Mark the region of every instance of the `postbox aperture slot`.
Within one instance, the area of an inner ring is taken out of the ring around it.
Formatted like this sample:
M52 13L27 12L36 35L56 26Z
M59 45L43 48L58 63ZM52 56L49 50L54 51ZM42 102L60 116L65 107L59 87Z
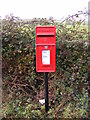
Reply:
M37 33L37 37L54 37L54 33Z

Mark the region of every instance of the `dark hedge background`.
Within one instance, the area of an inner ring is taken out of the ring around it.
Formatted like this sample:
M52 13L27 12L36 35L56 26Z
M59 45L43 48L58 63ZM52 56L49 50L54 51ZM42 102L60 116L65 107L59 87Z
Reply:
M40 119L41 118L87 118L89 114L88 109L88 71L89 57L88 52L89 44L87 26L83 24L83 20L76 21L74 18L79 16L74 15L73 18L66 19L65 21L61 22L57 22L52 19L52 20L43 19L21 20L20 18L12 16L8 16L8 17L2 20L3 29L2 30L2 62L3 84L3 117L12 118L34 118L36 117ZM49 111L46 115L45 111L44 106L39 103L39 100L44 98L44 74L42 73L36 73L35 62L35 26L37 26L38 25L55 25L56 27L56 72L54 73L49 73Z

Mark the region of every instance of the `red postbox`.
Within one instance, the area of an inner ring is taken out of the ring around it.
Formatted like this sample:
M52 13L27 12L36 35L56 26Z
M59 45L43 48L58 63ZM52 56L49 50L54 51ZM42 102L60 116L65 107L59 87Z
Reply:
M36 71L39 72L55 72L55 61L56 57L55 59L56 55L55 56L56 52L56 30L55 26L37 26L35 29L35 41L36 57Z

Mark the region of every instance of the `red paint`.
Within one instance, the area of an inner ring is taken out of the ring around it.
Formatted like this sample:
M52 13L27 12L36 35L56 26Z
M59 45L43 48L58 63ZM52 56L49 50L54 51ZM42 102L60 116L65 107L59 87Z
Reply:
M36 71L39 72L55 72L55 68L56 52L56 30L55 26L37 26L35 29L35 41L36 57ZM50 65L49 63L49 50L50 52ZM43 54L43 58L42 55L42 51L45 50ZM42 62L42 58L43 60L45 62ZM45 58L46 56L46 60ZM48 61L47 59L48 57ZM47 60L48 62L46 62Z

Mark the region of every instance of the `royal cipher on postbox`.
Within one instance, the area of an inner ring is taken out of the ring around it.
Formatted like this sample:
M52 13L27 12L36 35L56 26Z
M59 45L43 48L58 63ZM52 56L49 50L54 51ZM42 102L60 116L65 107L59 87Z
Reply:
M56 54L56 30L55 26L36 26L35 29L35 42L36 58L36 71L39 72L55 72L55 68Z

